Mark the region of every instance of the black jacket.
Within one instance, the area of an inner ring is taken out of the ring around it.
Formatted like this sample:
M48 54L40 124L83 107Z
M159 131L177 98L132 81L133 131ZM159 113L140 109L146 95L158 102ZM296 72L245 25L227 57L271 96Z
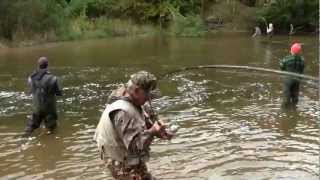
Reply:
M40 69L31 74L28 79L28 82L31 88L30 89L33 99L33 109L35 113L45 113L56 112L56 96L62 96L62 90L58 82L58 78L52 74L46 69Z

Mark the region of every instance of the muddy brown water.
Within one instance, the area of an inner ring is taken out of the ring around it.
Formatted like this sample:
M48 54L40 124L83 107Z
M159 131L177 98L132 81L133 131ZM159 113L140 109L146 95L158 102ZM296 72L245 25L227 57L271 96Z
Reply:
M124 38L56 43L24 48L0 50L0 179L112 179L100 161L96 147L92 139L95 129L109 93L120 84L126 82L131 73L141 70L147 70L159 76L174 69L184 66L211 64L245 65L277 69L279 59L288 54L289 43L296 41L304 42L303 54L306 60L306 75L318 76L318 42L316 37L307 36L287 37L276 36L270 41L263 39L252 39L244 35L227 34L203 38L162 38L158 37ZM177 137L169 142L156 140L153 144L149 169L159 179L283 179L306 179L310 180L319 178L319 132L316 118L319 114L318 91L304 84L301 86L300 101L296 111L285 111L280 108L281 101L282 81L281 76L259 73L249 73L242 71L211 70L184 71L162 79L159 83L162 96L153 102L154 106L161 114L177 121L180 126ZM49 56L51 72L61 77L65 95L58 100L59 112L59 127L55 135L42 135L42 129L36 131L31 139L23 139L19 137L25 126L27 118L31 110L31 97L27 95L26 78L34 70L38 56Z

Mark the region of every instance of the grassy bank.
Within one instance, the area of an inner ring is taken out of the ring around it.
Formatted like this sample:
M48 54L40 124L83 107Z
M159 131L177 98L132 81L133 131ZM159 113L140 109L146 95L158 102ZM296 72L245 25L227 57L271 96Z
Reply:
M17 47L30 46L49 42L66 41L81 40L106 38L123 36L121 37L140 36L151 36L159 34L159 28L155 26L151 25L141 24L142 25L136 24L129 20L113 19L109 19L101 17L94 19L89 19L85 17L79 17L74 19L68 24L62 28L55 32L54 31L35 34L24 36L24 34L18 33L15 34L13 40L11 41L4 39L0 39L0 48L13 47Z
M5 39L0 40L0 48L9 47L17 47L30 46L50 42L79 40L96 39L115 37L125 37L148 36L153 36L162 35L180 37L196 37L203 36L207 31L204 21L198 16L184 16L180 15L174 18L175 20L168 27L160 27L159 25L151 24L138 24L131 20L123 19L113 19L102 17L96 18L78 17L72 20L64 27L55 31L47 32L25 36L22 32L14 34L12 42Z
M47 42L68 41L77 40L94 39L116 37L153 36L161 34L162 35L178 37L197 37L204 36L206 33L211 31L205 22L205 18L217 14L221 17L227 20L223 27L215 30L220 31L238 31L239 27L235 30L233 26L229 26L229 22L235 24L239 22L229 17L229 13L223 14L221 9L228 7L225 3L219 4L213 8L208 9L205 17L195 14L183 15L177 11L172 11L172 20L168 24L148 23L150 24L142 23L137 23L136 21L129 19L112 18L104 17L90 18L85 15L78 16L71 19L62 26L54 30L49 30L42 32L30 33L21 30L14 33L11 41L4 39L0 40L0 47L11 47L30 46ZM245 28L241 29L245 31Z
M158 28L152 25L144 24L139 25L130 20L112 19L102 17L91 19L84 17L79 17L72 20L68 27L63 29L58 32L58 40L78 40L87 39L104 38L122 36L149 36L154 35L158 33Z
M318 1L314 0L306 1L299 1L281 0L270 1L254 0L203 0L199 1L187 0L179 0L175 1L167 0L158 1L138 0L134 1L128 0L124 0L120 3L116 0L26 0L22 1L18 0L0 0L0 48L18 46L28 46L41 43L63 41L104 38L123 36L152 36L160 34L169 36L180 37L198 37L203 36L208 32L251 32L255 26L259 26L263 31L267 22L274 22L276 33L287 33L289 25L293 24L297 31L310 31L315 30L319 27L318 22Z

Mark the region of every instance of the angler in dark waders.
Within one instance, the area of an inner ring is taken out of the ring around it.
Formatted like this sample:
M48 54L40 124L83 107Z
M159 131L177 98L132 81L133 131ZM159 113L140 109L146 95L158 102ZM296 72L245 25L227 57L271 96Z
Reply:
M33 105L33 112L31 117L32 118L28 120L26 129L25 130L25 136L29 136L35 129L39 128L43 119L46 129L48 130L48 134L52 133L52 131L56 128L57 124L56 122L58 117L56 107L56 96L62 96L62 91L59 85L57 77L52 74L48 71L48 59L45 57L40 57L38 61L38 66L37 70L30 75L28 79L28 84L30 87L30 92L32 95Z
M291 54L280 61L280 66L281 70L296 73L303 74L305 66L303 56L302 58L301 53L302 47L301 49L301 44L297 43L294 43L291 47ZM285 108L293 107L294 108L297 104L299 100L300 79L291 77L290 76L286 76L284 80L284 87L283 94L284 94L282 106Z

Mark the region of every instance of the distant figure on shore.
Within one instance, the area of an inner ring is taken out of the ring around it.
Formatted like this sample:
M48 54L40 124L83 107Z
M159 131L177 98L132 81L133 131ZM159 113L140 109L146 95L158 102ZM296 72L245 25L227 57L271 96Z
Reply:
M27 123L27 127L26 127L24 136L29 136L36 129L40 127L43 120L45 125L48 132L46 133L51 134L54 129L56 128L57 124L56 122L58 118L56 108L56 96L61 96L62 92L61 88L58 83L58 78L52 74L48 70L48 59L45 57L40 57L38 61L38 68L29 76L28 80L28 84L30 87L30 93L32 94L33 106L33 111L31 119Z
M255 32L252 36L252 37L256 37L261 36L262 32L261 34L261 30L257 25L255 28Z
M290 30L289 35L291 35L295 34L294 28L293 24L290 24Z
M266 27L267 36L270 38L272 38L272 37L274 33L274 28L272 23L269 23L269 26Z

